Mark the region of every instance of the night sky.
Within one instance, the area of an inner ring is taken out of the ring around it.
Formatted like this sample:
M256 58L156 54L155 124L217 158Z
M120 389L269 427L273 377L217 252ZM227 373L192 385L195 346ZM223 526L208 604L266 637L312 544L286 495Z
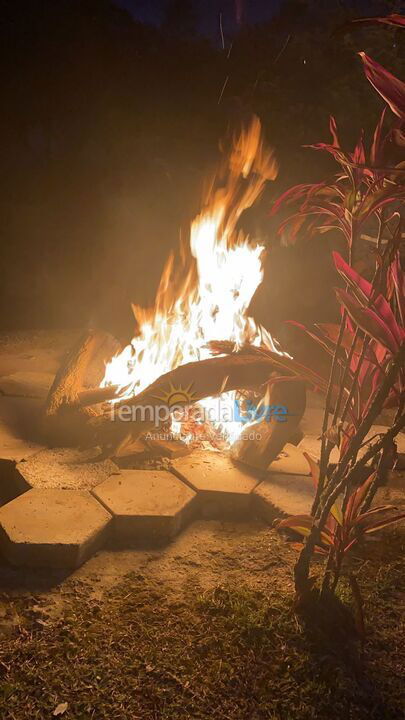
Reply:
M231 29L237 25L238 21L252 23L263 22L270 19L283 0L194 0L194 7L198 16L198 26L201 33L213 37L218 33L219 14L222 13L224 27ZM115 0L116 4L128 9L135 18L143 22L157 24L161 22L167 0Z

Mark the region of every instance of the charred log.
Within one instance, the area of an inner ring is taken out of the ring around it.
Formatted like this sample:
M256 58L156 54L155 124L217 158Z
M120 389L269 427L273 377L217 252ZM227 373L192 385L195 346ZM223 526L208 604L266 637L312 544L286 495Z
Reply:
M90 330L81 335L76 343L67 354L64 361L56 375L45 403L44 414L43 432L46 440L49 444L67 445L81 443L88 438L88 418L94 418L97 413L96 409L80 406L80 394L83 389L86 376L100 380L100 371L104 368L103 359L107 355L111 356L111 342L115 342L110 334L100 331ZM98 367L92 367L93 362Z
M275 365L273 359L267 354L243 351L222 357L214 357L206 360L190 363L179 367L162 376L137 396L111 405L108 411L89 422L94 432L95 441L107 451L113 453L117 452L121 444L128 441L128 437L136 439L142 434L157 426L169 417L156 418L157 407L162 408L164 398L172 387L179 389L186 389L183 400L179 399L177 404L185 406L210 396L216 396L230 390L258 388L268 382Z

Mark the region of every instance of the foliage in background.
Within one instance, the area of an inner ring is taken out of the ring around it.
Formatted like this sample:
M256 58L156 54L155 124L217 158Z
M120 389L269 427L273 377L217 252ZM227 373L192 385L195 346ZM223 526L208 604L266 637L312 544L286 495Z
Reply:
M295 208L281 225L280 232L287 243L297 242L301 236L338 229L346 240L348 263L338 252L333 255L335 267L345 286L334 289L342 312L340 325L317 325L302 329L330 355L330 373L326 385L326 406L323 425L320 464L312 466L312 473L316 478L316 490L311 517L294 517L277 523L278 528L292 528L307 539L295 568L295 583L298 602L306 597L313 584L309 574L312 554L317 551L328 557L322 591L335 590L346 554L362 536L401 519L405 516L392 506L369 509L377 488L385 482L387 470L396 464L395 436L405 427L405 277L401 262L401 246L404 228L403 205L405 198L405 162L390 164L387 150L403 149L405 137L402 131L405 116L405 84L364 53L360 53L366 76L394 113L389 129L385 130L385 110L378 122L368 156L362 133L352 153L342 149L334 117L330 122L332 141L311 146L331 154L340 167L333 180L296 186L284 193L273 208L273 213L286 206ZM372 243L368 260L370 279L355 270L356 252L366 232ZM394 421L388 431L365 441L367 435L383 408L395 409ZM352 589L360 614L361 598L355 578L351 576ZM329 462L331 449L339 447L339 461L335 466ZM402 16L392 16L385 21L405 27Z
M327 111L335 114L349 144L362 121L374 118L381 101L365 88L354 52L363 49L398 76L404 77L405 63L394 26L382 26L331 36L333 29L362 11L372 15L376 6L387 15L396 11L401 2L379 1L284 0L270 22L254 26L246 21L231 35L226 33L222 50L218 17L210 38L193 33L190 15L182 33L173 33L173 7L160 28L139 23L111 0L12 0L2 3L0 37L3 112L0 119L2 234L0 248L0 269L2 273L0 327L84 326L103 302L111 309L118 303L118 318L132 302L149 305L170 247L177 246L179 226L196 213L201 185L226 127L253 111L260 116L280 159L281 171L278 193L298 180L310 182L330 169L330 158L320 153L311 159L299 146L321 136ZM304 319L325 306L305 279L319 250L277 249L270 259L265 285L270 295L262 302L260 322L278 324L289 316ZM274 235L265 215L270 198L264 198L262 207L254 210L253 231ZM196 11L217 4L194 2ZM286 270L280 283L280 267L286 258ZM19 282L9 268L18 268ZM318 292L328 293L327 282ZM221 90L227 77L227 83L219 103ZM296 314L306 307L306 317Z

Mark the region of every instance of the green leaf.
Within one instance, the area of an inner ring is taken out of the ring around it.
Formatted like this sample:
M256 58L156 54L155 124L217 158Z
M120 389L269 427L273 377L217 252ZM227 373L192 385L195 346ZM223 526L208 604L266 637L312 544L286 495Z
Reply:
M314 525L314 520L311 516L305 515L298 515L296 516L291 516L285 519L277 520L274 521L273 525L277 530L284 529L290 529L305 537L309 536ZM329 530L325 528L320 532L321 541L326 545L333 546L333 537Z
M335 502L331 508L330 512L340 526L343 526L344 522L343 514L341 508L342 507L336 503L338 502Z
M318 485L320 474L320 468L318 464L308 453L304 451L303 454L308 463L310 470L310 472L316 489Z

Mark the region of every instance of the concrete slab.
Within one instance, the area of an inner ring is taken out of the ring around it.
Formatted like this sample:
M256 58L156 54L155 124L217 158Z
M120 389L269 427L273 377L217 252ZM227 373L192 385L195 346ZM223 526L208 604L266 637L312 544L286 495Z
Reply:
M311 454L314 458L319 458L321 449L321 440L319 434L314 434L314 429L312 426L312 431L307 431L304 437L297 447L298 450L302 451L304 450ZM367 434L365 440L369 439L380 433L384 434L387 430L386 426L378 425L373 425ZM399 433L396 438L396 442L399 453L405 453L405 433ZM332 450L330 457L330 462L335 463L339 462L339 449L335 446ZM366 443L359 453L359 458L368 450Z
M276 459L269 466L268 471L272 473L278 473L292 475L301 475L305 476L310 474L309 465L303 454L303 450L289 443L287 443Z
M27 491L32 488L50 488L84 490L89 490L98 485L114 473L118 473L119 469L111 459L100 459L100 453L99 449L80 450L76 448L47 448L16 464L17 475L16 486L18 493Z
M0 332L0 376L7 375L21 371L56 373L60 364L61 359L64 354L77 338L80 331L76 330L39 330L35 331Z
M251 509L251 493L259 481L258 477L247 470L236 466L227 454L223 454L219 452L196 451L192 455L179 459L172 463L172 472L198 492L203 516L209 518L213 518L244 515Z
M36 398L44 400L47 397L49 389L54 379L54 374L45 372L20 371L0 378L0 394L10 397L21 397Z
M37 443L27 439L30 424L35 423L39 413L39 401L22 398L2 398L0 400L0 504L4 504L15 497L22 491L18 489L18 474L15 466L24 459L28 459L44 448Z
M57 568L76 568L103 546L107 538L111 519L111 515L86 491L81 491L32 489L0 508L0 547L7 560L15 565Z
M93 495L113 514L113 528L115 539L119 546L146 546L166 543L178 533L193 516L196 510L196 493L170 472L159 470L124 470L118 475L113 475L92 491Z
M314 487L312 478L305 476L299 475L275 474L271 474L259 484L252 493L253 503L258 515L270 523L278 517L286 515L309 514L311 509L314 496Z

